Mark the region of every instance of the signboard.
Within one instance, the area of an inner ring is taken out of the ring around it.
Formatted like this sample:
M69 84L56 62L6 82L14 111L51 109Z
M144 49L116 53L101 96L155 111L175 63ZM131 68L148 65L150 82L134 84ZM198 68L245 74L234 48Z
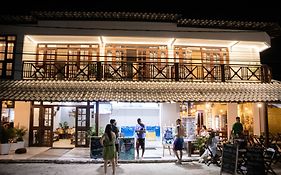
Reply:
M135 126L121 126L121 135L124 137L134 137L135 133Z
M164 127L163 130L164 134L163 132L163 136L162 143L165 144L170 145L168 144L173 144L174 139L173 136L173 127Z
M229 144L225 144L223 145L222 162L220 175L222 175L223 172L232 174L236 174L237 167L238 153L238 149L237 145Z
M195 139L196 130L195 117L188 116L190 117L186 118L182 118L184 126L185 126L186 130L186 134L188 139L192 141L193 140Z
M134 160L135 154L134 143L135 145L135 138L119 138L120 143L119 147L120 145L119 159L122 160Z
M100 141L101 137L99 136L93 136L91 137L90 138L90 157L94 159L103 158L102 154L103 152L103 148L101 144L100 145Z

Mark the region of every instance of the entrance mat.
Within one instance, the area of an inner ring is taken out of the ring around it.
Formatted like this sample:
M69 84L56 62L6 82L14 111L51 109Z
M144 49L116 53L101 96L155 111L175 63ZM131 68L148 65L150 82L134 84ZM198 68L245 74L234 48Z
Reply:
M59 158L71 150L73 149L71 148L51 148L41 153L35 155L30 158L32 159L55 159Z
M156 148L154 147L148 147L144 149L148 150L156 150Z

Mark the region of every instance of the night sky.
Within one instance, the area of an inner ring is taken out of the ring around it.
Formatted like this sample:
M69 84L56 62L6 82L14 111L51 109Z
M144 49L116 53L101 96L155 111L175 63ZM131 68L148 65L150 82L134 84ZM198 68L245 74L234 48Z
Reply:
M34 2L28 0L17 2L16 7L14 1L4 1L9 4L7 6L1 5L0 8L0 13L27 13L31 10L70 10L75 11L79 10L90 11L97 11L146 12L173 13L181 14L187 18L209 19L226 20L255 21L276 22L281 26L281 10L277 0L255 1L246 0L242 1L234 0L236 1L220 1L214 0L210 1L194 0L180 0L166 1L168 0L156 1L140 0L136 1L132 0L128 1L120 0L114 0L110 1L106 0L67 0L56 0L36 1ZM271 48L261 53L261 62L270 66L273 71L273 79L281 80L281 34L280 37L274 38L272 40L272 44Z

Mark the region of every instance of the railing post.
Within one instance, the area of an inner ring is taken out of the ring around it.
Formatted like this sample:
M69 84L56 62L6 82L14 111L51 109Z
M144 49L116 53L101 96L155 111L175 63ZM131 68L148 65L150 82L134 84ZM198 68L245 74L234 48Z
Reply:
M221 70L221 82L225 82L225 64L221 64L220 66Z
M268 73L269 69L268 66L264 65L266 66L263 65L264 75L264 81L265 83L269 83L270 82L269 78L269 74Z
M264 65L261 65L261 83L267 82L266 81L265 73L267 71L264 69L266 69Z
M179 81L179 63L175 63L175 81Z
M102 79L102 66L100 61L98 61L97 64L97 75L96 79L99 81L103 80Z

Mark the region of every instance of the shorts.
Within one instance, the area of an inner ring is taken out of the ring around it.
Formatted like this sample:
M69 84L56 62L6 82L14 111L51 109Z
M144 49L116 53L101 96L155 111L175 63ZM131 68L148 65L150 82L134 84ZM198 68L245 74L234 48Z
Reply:
M183 138L176 138L173 145L173 149L176 150L183 150L183 145L184 141Z
M145 138L138 138L136 143L136 147L139 148L140 145L143 150L145 146Z

